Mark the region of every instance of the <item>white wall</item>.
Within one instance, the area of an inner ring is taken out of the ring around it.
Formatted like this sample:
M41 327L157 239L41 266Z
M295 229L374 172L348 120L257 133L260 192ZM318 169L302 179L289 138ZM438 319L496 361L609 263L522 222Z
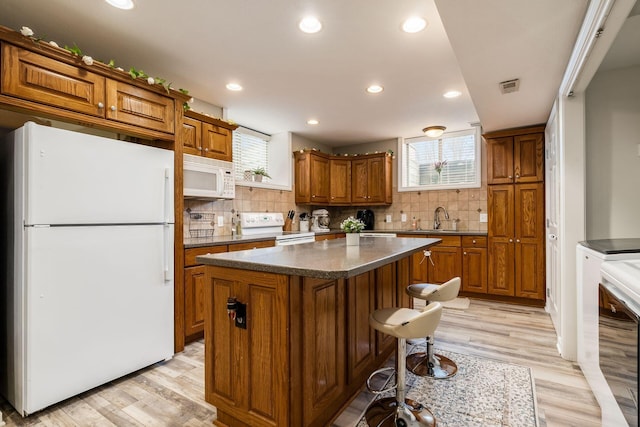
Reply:
M640 66L626 68L596 73L586 92L586 239L594 239L640 237L640 152Z

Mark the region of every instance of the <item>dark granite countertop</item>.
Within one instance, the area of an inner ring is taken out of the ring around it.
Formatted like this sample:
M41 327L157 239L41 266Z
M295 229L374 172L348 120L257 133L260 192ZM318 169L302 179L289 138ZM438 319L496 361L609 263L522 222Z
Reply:
M253 242L269 240L274 240L276 236L275 232L269 234L265 234L249 236L233 236L229 235L200 238L184 238L184 248L191 248L223 245L237 243ZM446 230L442 231L426 230L369 230L364 232L405 234L422 236L423 235L451 235L468 236L472 235L477 236L486 236L488 231L452 231ZM335 234L345 233L339 229L332 229L327 232L316 232L316 235ZM292 230L291 232L285 232L282 234L297 234L301 232Z
M348 278L374 269L403 258L422 249L439 243L441 239L429 238L365 238L360 239L360 246L346 246L346 239L337 239L296 245L282 246L199 256L196 261L202 264L289 275L295 275L328 279Z

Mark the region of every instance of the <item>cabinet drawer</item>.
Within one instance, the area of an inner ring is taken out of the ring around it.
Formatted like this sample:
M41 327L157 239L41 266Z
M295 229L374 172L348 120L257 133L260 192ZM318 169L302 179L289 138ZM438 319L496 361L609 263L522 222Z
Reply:
M202 255L218 253L227 252L227 245L220 245L218 246L201 247L195 248L185 249L185 266L191 266L200 264L196 261L196 257Z
M485 236L463 236L462 239L462 247L468 248L469 247L487 247L487 237Z
M228 252L252 249L260 248L271 247L275 246L275 240L269 240L267 241L262 241L242 243L234 244L230 244L228 248Z
M460 247L461 245L461 240L460 236L444 235L439 234L435 234L433 235L429 235L426 237L431 238L435 238L440 239L443 241L438 245L441 246L447 246Z

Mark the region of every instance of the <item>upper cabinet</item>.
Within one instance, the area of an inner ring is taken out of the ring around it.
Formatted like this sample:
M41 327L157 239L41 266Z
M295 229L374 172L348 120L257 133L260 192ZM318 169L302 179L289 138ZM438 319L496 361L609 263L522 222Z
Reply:
M159 85L150 85L143 79L132 79L127 73L113 69L97 61L90 66L83 63L81 58L62 49L28 39L15 32L0 27L0 62L2 70L0 84L0 105L13 109L27 111L40 115L102 128L148 139L174 141L178 116L187 96L172 90L167 91Z
M542 182L544 178L544 126L537 126L514 130L489 133L484 135L487 142L487 176L488 184L500 184Z
M321 153L312 151L308 152L300 152L296 151L294 154L295 160L295 202L298 204L328 204L330 199L330 160L328 155Z
M392 158L385 153L380 153L358 156L333 156L314 151L298 151L293 153L295 158L295 201L299 204L316 204L361 206L392 204Z
M232 162L233 158L232 154L233 132L237 126L215 118L189 110L184 113L184 118L182 130L182 138L184 146L184 153L203 156L220 160Z

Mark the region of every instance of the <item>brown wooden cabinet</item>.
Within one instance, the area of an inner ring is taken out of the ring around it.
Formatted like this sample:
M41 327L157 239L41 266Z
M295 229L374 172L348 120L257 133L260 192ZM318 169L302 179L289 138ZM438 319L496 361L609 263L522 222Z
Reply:
M60 115L81 119L68 113L76 113L123 124L173 135L175 131L175 98L136 85L123 82L69 63L3 42L2 47L2 80L0 85L2 95L18 98L39 105L44 105L61 109ZM34 108L50 114L55 111L42 108ZM153 136L153 132L148 133Z
M538 182L544 181L544 126L539 126L512 130L489 133L484 135L487 142L487 174L488 184L500 184Z
M301 152L297 151L294 153L295 161L295 202L298 204L328 204L330 200L330 171L329 156L325 154L312 151Z
M336 205L343 204L347 205L351 203L351 173L352 163L350 159L338 158L330 158L330 203Z
M233 140L232 132L237 128L237 126L190 110L185 113L182 130L184 151L185 154L199 155L211 158L230 162L234 160L232 152Z
M544 183L489 186L488 198L489 216L489 248L488 292L492 294L543 300L545 295L544 216Z
M353 204L361 205L382 204L389 204L392 202L391 181L391 157L383 153L352 159L352 190L351 195Z
M340 205L360 206L383 205L392 203L392 158L385 153L380 153L347 158L339 156L333 156L313 151L298 151L293 153L295 158L295 201L299 204Z
M487 293L487 238L480 236L462 236L462 292L471 292L485 294Z

